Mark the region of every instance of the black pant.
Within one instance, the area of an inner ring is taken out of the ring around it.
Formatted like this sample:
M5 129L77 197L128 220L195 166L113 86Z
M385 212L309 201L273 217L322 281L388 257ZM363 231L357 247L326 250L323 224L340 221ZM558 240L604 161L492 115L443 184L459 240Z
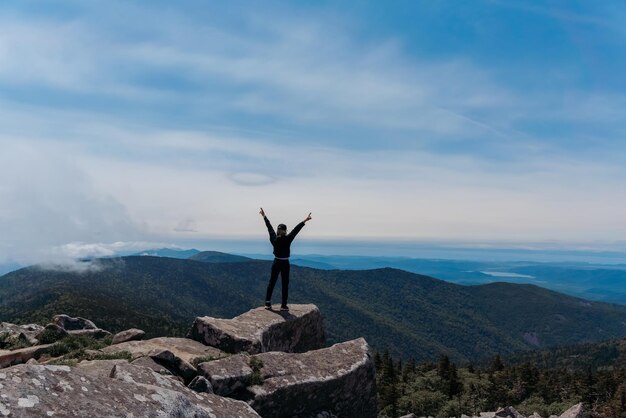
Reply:
M266 297L265 301L271 301L273 290L277 280L280 272L281 277L282 289L282 304L283 306L287 305L288 294L289 278L290 268L290 264L289 260L284 260L274 259L271 269L271 274L269 283L267 288Z

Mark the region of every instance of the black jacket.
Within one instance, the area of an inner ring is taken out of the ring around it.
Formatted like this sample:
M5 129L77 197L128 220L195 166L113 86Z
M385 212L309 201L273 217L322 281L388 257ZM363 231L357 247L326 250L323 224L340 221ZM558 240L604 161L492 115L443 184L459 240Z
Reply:
M269 233L269 238L274 248L273 253L275 257L282 258L288 258L290 255L290 247L291 243L296 236L305 224L304 222L300 222L290 233L285 236L277 236L275 231L267 217L263 217Z

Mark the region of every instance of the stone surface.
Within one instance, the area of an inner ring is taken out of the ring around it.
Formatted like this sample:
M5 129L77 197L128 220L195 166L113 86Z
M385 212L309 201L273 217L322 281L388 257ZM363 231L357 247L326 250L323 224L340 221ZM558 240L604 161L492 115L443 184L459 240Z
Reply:
M232 319L222 319L205 316L196 318L189 332L188 337L230 353L237 353L245 351L252 354L271 351L296 352L303 352L324 347L325 337L322 317L318 308L314 305L290 305L290 312L284 312L256 308Z
M337 344L330 347L304 353L292 353L272 352L264 353L252 356L263 363L260 373L263 380L263 384L247 387L252 397L249 403L261 416L282 417L310 417L324 412L341 417L352 417L373 418L377 416L377 408L374 366L370 356L368 343L362 338Z
M124 342L130 341L143 340L145 333L143 330L132 328L118 333L113 336L112 344L118 344Z
M40 325L34 324L22 325L18 325L10 323L4 322L0 322L0 334L7 333L10 337L29 345L33 345L38 343L36 337L44 328Z
M123 351L129 351L133 360L145 356L151 357L155 361L181 377L188 383L197 375L196 369L193 365L194 362L203 358L219 358L227 355L216 348L206 346L196 341L185 338L161 337L147 340L137 341L130 341L106 347L101 351L105 353L113 353Z
M214 393L211 383L205 378L202 376L196 376L190 383L188 386L191 389L197 392L212 393Z
M252 375L253 371L250 365L250 356L243 354L237 354L222 359L209 362L201 363L198 367L198 372L204 376L211 384L215 393L222 396L230 396L245 390ZM239 397L245 398L245 395L239 394Z
M45 327L41 332L37 334L37 340L44 338L48 341L42 341L48 343L60 340L68 335L68 333L65 329L58 325L53 323L48 323Z
M31 359L36 359L49 351L54 344L47 344L45 345L41 345L23 348L15 350L0 350L0 368L5 368L14 365L25 363Z
M97 329L96 325L91 321L87 319L79 317L74 318L64 314L56 315L52 318L52 323L57 325L68 331L80 330L89 329Z
M560 415L559 418L583 418L584 414L584 408L582 403L580 403L573 406L569 409Z
M168 374L172 375L171 371L165 367L161 365L148 356L143 356L131 361L131 364L149 368L158 373L163 374Z
M495 417L502 418L526 418L511 406L507 406L509 407L499 408L495 413Z
M0 371L0 383L2 390L0 401L0 413L13 417L66 416L121 417L186 417L207 418L211 417L238 418L259 417L246 403L205 393L195 393L173 379L161 381L156 373L149 378L150 370L138 366L117 364L111 378L98 374L95 370L107 370L108 365L100 364L89 372L82 368L72 368L64 366L24 365L16 366ZM139 381L151 381L155 384L137 382Z

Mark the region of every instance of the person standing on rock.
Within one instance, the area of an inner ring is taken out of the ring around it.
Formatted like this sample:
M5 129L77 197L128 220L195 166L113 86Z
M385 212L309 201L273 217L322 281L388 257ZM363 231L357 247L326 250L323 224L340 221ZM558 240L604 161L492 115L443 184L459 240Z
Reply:
M286 224L279 224L275 232L262 207L260 213L264 220L269 233L269 238L273 248L274 260L272 264L271 271L270 280L267 287L265 302L265 309L271 309L271 301L273 290L279 275L281 276L282 290L282 296L281 311L289 311L287 304L290 267L289 256L290 258L290 246L295 237L304 226L306 222L312 219L311 213L290 232L288 234Z

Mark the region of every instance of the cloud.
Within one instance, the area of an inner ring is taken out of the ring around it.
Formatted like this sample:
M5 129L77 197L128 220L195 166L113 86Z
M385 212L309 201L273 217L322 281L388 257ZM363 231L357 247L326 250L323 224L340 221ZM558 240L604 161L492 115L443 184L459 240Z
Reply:
M141 227L130 219L123 205L110 195L94 191L88 175L73 162L71 148L61 149L41 143L0 139L0 200L7 203L0 208L0 229L5 244L0 248L0 259L16 261L25 264L29 262L53 259L58 255L49 253L51 247L74 241L92 242L97 241L117 241L143 235Z
M59 258L72 260L89 258L104 257L111 257L121 253L140 251L150 248L158 248L167 244L151 242L118 242L109 243L94 243L72 242L51 248L51 254L56 255L55 259Z

